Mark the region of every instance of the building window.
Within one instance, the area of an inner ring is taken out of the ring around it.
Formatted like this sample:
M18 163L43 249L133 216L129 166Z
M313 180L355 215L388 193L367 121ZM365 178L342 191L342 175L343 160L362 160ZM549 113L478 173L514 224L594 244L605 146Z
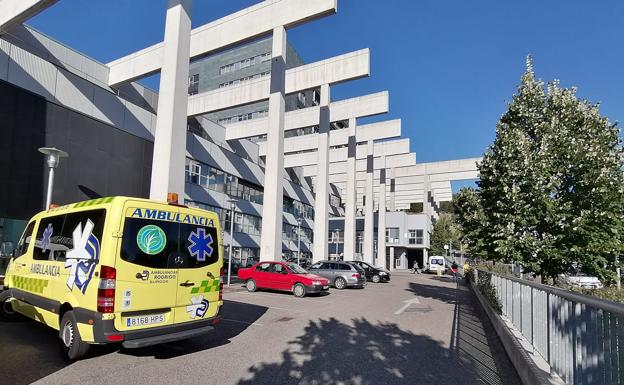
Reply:
M198 93L199 81L199 74L189 75L188 95L194 95Z
M245 121L253 119L260 118L268 116L268 109L263 109L265 110L261 110L230 117L221 118L217 120L217 123L221 125L230 124L242 121Z
M423 238L423 230L409 229L411 230L408 230L409 234L408 243L411 245L422 245L424 241Z
M386 243L389 244L396 244L400 243L400 229L398 228L387 228L386 231Z
M225 65L220 67L219 74L224 74L228 73L255 65L265 62L271 59L271 52L266 52L266 53L243 59L239 61Z

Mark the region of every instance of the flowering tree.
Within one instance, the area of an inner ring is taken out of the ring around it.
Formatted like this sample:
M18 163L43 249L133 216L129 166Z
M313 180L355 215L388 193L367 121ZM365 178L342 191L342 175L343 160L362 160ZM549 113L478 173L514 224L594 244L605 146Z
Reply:
M528 57L526 71L507 111L497 124L495 141L487 150L480 166L479 190L462 192L456 202L459 223L464 232L465 242L477 253L487 255L490 259L518 263L528 271L547 277L553 277L574 268L607 280L612 279L617 257L624 251L624 159L619 129L599 114L598 105L576 98L575 89L563 89L556 81L549 84L545 92L543 83L535 78L531 58Z

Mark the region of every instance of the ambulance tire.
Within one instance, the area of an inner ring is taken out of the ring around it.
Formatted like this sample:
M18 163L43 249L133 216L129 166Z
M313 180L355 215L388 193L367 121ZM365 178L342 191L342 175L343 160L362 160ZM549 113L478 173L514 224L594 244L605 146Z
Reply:
M9 291L5 291L0 293L0 320L5 321L17 321L21 319L20 314L14 311L11 304L9 300L11 297Z
M84 357L88 352L90 345L82 341L78 328L76 319L73 311L68 311L63 316L60 325L59 338L60 336L60 345L69 361L75 361Z
M257 286L255 281L252 279L250 279L246 281L246 287L249 293L250 292L254 292L257 290Z

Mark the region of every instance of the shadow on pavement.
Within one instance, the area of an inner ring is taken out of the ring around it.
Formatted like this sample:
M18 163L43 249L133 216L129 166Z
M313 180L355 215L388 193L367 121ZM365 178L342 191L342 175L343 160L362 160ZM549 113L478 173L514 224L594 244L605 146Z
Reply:
M68 365L61 354L57 331L37 322L25 318L16 322L0 322L0 382L7 384L28 384L57 371Z
M58 371L70 364L65 360L60 348L57 331L40 323L25 318L19 322L0 322L0 383L14 385L29 384ZM232 339L244 331L267 311L266 307L231 301L225 301L221 312L222 318L234 317L242 322L223 322L216 327L218 332L208 334L200 338L138 349L120 349L120 345L112 345L92 346L87 358L92 358L118 351L122 354L141 356L152 356L158 359L165 359L184 355L226 344Z
M473 295L466 287L432 285L410 282L407 290L422 298L429 298L445 302L454 305L454 310L453 328L451 336L451 351L456 360L465 371L471 372L473 377L479 378L480 384L493 385L521 385L520 380L487 316L480 307Z
M249 367L249 377L240 381L238 385L309 384L321 385L340 384L367 385L390 384L483 384L482 379L475 371L465 369L450 350L428 336L413 334L392 323L372 324L364 319L353 319L351 324L345 324L333 318L326 320L312 321L307 325L303 334L289 343L290 347L283 352L279 362L271 363L260 363Z
M252 324L264 315L268 309L267 307L240 302L225 300L221 312L222 322L216 326L215 331L195 339L178 341L160 345L156 345L137 349L121 349L119 353L135 356L146 356L153 357L157 359L167 359L186 355L228 344L230 340L243 332ZM237 322L231 322L233 318Z

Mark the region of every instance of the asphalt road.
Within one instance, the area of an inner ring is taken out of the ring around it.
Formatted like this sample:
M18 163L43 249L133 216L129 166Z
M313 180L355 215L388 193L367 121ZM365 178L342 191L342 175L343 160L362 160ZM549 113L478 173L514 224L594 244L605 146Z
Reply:
M456 384L516 385L520 382L488 320L466 288L455 288L455 283L429 275L416 275L396 273L390 283L368 285L365 289L331 290L329 295L299 299L289 294L270 292L229 292L224 295L223 320L215 333L198 339L133 350L118 348L114 346L94 348L88 359L68 365L61 359L55 332L31 321L0 324L0 384L22 384L34 382L41 384L237 384L241 385L284 384L320 385L341 384L366 385L389 384Z

